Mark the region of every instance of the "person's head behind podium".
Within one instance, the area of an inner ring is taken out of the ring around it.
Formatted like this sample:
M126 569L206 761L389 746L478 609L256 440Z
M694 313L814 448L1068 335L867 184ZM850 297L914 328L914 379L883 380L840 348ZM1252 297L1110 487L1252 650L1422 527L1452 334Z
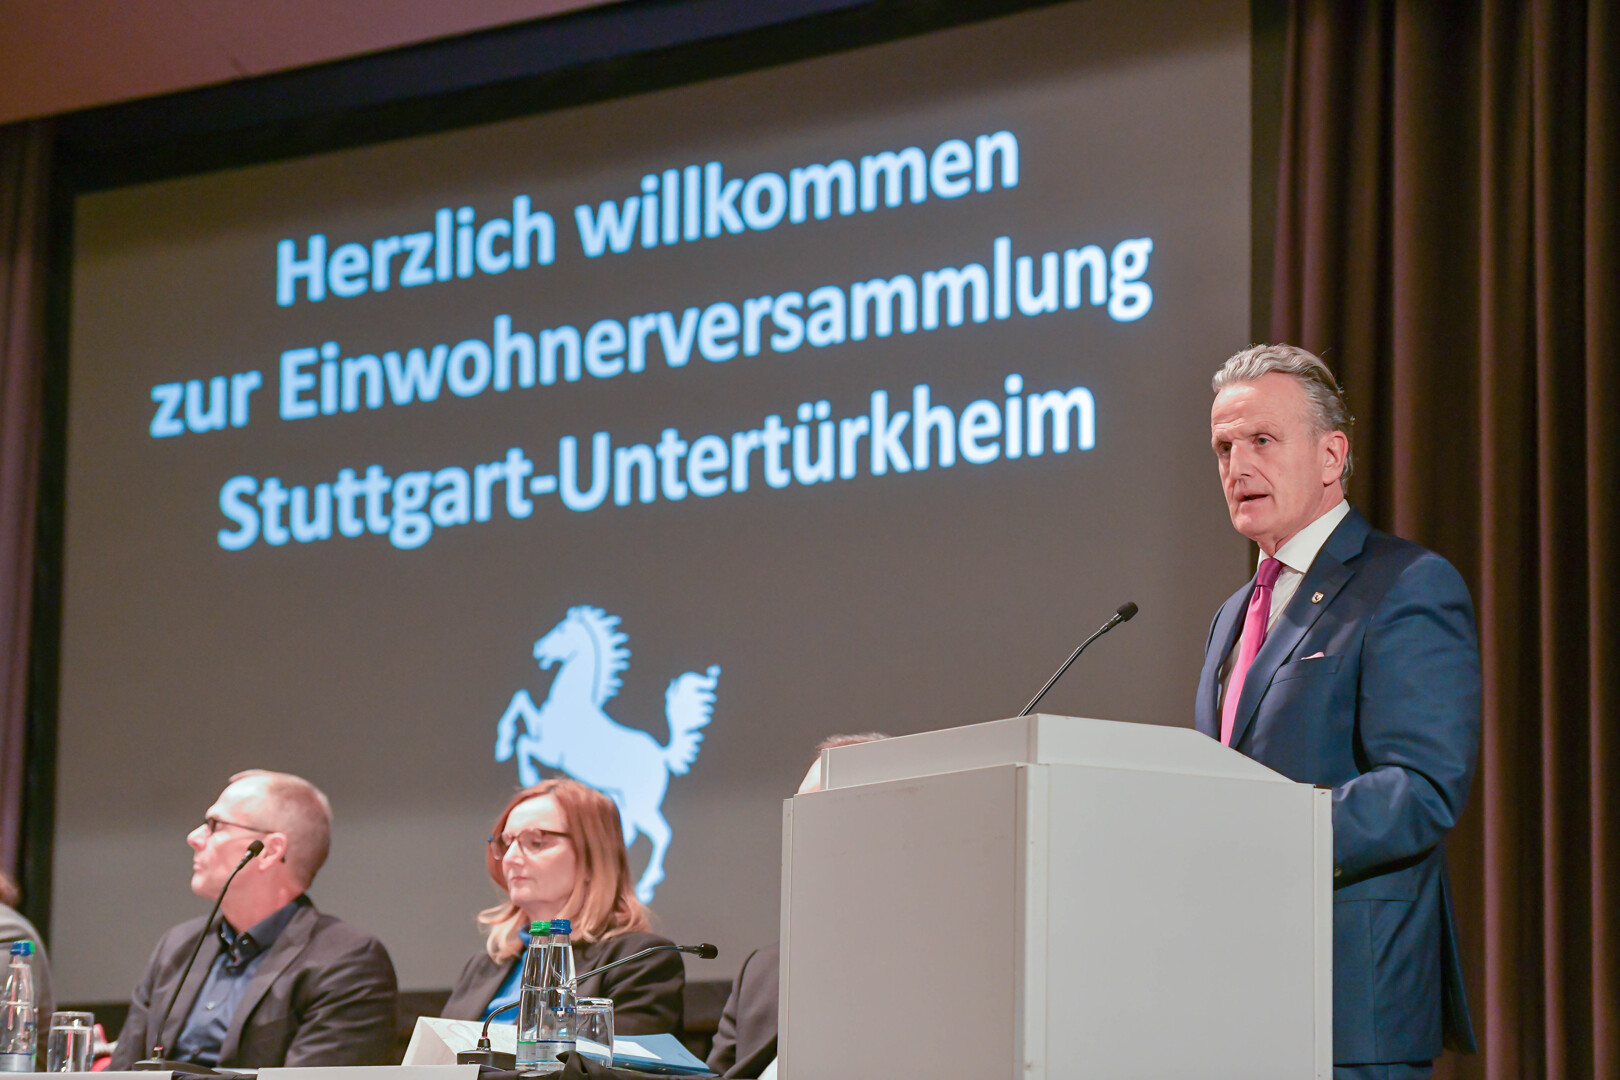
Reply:
M191 889L200 898L215 900L254 839L264 842L263 850L242 869L232 884L223 906L227 918L235 928L249 927L307 890L329 853L332 816L328 798L307 780L290 774L256 769L237 773L205 814L204 822L189 833L186 841L193 851Z
M840 747L889 739L889 735L877 731L853 734L837 734L827 737L817 744L815 748L817 755L797 790L797 794L806 794L821 791L820 755L822 751Z
M497 962L511 958L523 948L519 932L536 919L566 918L572 921L572 937L584 943L632 931L650 931L648 911L636 898L618 809L609 797L575 781L555 777L516 793L496 819L486 851L486 865L490 878L506 894L504 900L479 914L479 924L487 928L486 951Z

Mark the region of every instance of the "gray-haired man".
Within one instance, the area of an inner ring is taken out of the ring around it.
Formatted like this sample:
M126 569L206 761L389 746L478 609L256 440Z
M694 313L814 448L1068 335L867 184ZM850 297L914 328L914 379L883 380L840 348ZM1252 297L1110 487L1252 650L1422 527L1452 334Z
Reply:
M1292 346L1268 344L1233 355L1215 376L1211 442L1233 526L1261 548L1258 573L1223 604L1211 627L1195 707L1197 729L1297 781L1333 788L1334 872L1333 1044L1336 1080L1415 1080L1429 1075L1443 1044L1473 1050L1442 844L1466 803L1478 751L1481 701L1480 668L1471 600L1461 576L1445 559L1408 541L1374 530L1343 498L1351 460L1350 419L1339 385L1319 358Z

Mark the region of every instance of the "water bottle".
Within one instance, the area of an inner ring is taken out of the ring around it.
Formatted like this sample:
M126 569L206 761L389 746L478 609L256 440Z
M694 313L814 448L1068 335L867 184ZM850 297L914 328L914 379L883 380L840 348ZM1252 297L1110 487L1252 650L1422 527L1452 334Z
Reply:
M519 1071L534 1071L539 1064L538 1040L539 1036L542 981L545 950L548 943L550 921L543 920L531 922L529 940L523 957L520 979L520 993L516 1037L516 1066Z
M558 1056L576 1049L576 967L570 940L571 924L568 919L552 919L547 949L539 1043L543 1068L548 1060L557 1070L563 1066Z
M34 946L29 940L12 943L10 950L10 961L3 993L0 999L0 1045L0 1072L36 1072L37 1021L31 962Z
M526 954L519 1010L518 1047L518 1070L522 1072L545 1073L560 1071L563 1065L559 1055L575 1050L576 972L570 939L571 925L567 919L552 919L549 924L537 923L532 926L530 948ZM526 1027L524 1019L532 1017L532 1027ZM534 1041L525 1047L526 1036ZM531 960L535 966L531 978Z

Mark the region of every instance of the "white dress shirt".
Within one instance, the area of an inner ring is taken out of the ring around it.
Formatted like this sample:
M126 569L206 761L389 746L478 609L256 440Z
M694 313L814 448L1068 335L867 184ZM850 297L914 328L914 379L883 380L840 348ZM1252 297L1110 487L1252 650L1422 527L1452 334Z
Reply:
M1307 525L1280 547L1274 555L1283 565L1272 591L1272 600L1267 625L1268 634L1297 591L1301 581L1329 537L1351 510L1349 503L1343 499ZM1222 698L1224 702L1226 685L1242 643L1241 631L1231 649L1223 667L1222 680ZM1262 551L1256 565L1268 557Z

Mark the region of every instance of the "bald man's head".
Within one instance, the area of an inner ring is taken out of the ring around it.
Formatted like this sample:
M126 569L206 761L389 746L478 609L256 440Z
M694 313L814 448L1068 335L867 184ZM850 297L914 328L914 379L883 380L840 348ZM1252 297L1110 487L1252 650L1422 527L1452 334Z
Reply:
M315 785L296 775L253 768L231 776L228 791L240 791L250 796L259 828L282 833L289 839L285 860L290 871L303 887L307 888L325 862L329 853L332 816L329 800Z

